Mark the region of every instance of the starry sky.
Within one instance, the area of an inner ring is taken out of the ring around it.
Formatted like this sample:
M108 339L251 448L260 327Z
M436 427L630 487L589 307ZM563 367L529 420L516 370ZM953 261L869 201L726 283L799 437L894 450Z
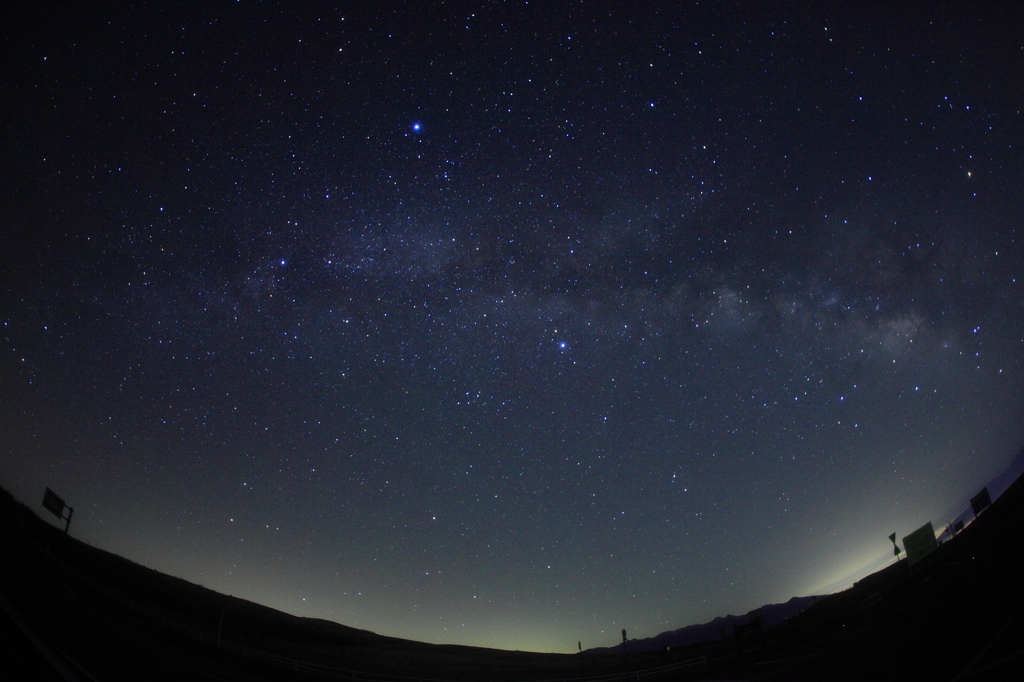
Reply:
M48 485L75 507L72 535L159 570L276 608L405 638L537 651L569 651L638 637L849 584L856 572L891 556L890 532L903 536L928 521L942 527L1024 444L1024 41L1024 12L1010 3L799 5L565 2L279 3L244 1L116 6L34 3L4 10L0 230L0 483L43 516L42 491Z

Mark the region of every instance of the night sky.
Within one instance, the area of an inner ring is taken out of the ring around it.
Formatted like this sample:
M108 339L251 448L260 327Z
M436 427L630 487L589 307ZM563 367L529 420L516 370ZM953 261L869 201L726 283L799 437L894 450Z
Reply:
M277 4L245 1L104 8L85 3L27 3L5 10L0 93L0 334L0 483L41 515L46 485L75 507L71 535L159 570L276 608L405 638L539 651L570 651L640 637L802 595L837 589L893 553L887 535L946 523L1024 444L1024 10L1012 3L944 3L827 9L817 6L663 3L660 10L577 2Z

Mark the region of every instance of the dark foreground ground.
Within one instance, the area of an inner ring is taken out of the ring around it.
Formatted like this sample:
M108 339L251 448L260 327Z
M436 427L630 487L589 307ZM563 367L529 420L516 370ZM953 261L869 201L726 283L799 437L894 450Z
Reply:
M389 638L319 620L298 618L166 576L66 537L0 490L0 680L330 680L625 680L662 680L1024 680L1024 480L1020 479L971 526L909 570L905 561L866 578L849 590L822 599L804 613L766 632L656 654L554 655L434 645Z

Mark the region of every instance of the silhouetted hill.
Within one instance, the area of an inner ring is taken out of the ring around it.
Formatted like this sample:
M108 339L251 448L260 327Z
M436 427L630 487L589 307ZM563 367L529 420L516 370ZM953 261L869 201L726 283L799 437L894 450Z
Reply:
M575 655L541 654L422 643L388 637L318 619L301 618L229 596L160 573L68 537L0 489L0 679L166 680L205 679L305 680L332 678L355 680L591 680L643 670L643 680L749 679L774 680L955 680L1024 679L1024 580L1024 551L1024 478L1019 478L978 518L911 568L905 560L874 573L840 593L762 607L766 628L762 633L736 634L748 616L728 616L630 644L624 657L620 647Z
M627 652L632 653L665 651L666 647L677 648L705 642L720 641L722 632L732 633L736 625L746 624L751 620L749 615L730 615L718 617L707 623L691 625L671 631L667 631L650 638L630 640L627 645ZM764 627L770 628L796 615L814 604L819 597L794 597L785 603L765 605L760 608ZM601 647L585 650L584 654L595 654L622 653L622 643L612 647Z
M79 679L115 680L126 679L170 680L208 678L202 671L217 679L232 678L301 680L328 677L377 680L403 678L525 680L557 676L597 675L608 672L608 661L582 661L578 656L497 650L455 645L436 645L385 636L319 619L299 617L211 590L148 568L67 536L0 488L0 679L9 679L7 672L33 657L43 661L33 678L49 679L54 671L34 652L39 641L52 658L50 664L80 671Z

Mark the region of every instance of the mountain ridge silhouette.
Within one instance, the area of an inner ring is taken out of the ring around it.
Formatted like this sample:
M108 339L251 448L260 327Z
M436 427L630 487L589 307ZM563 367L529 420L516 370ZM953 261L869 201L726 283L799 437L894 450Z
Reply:
M667 647L676 648L704 642L719 641L723 630L731 634L735 626L751 622L751 614L743 615L729 614L717 617L705 623L694 624L673 630L663 632L648 638L630 640L626 641L627 653L636 653L662 651ZM816 603L818 596L793 597L785 603L767 604L760 607L764 628L770 628L796 615ZM597 654L622 653L623 643L610 647L597 647L585 650L583 654Z

